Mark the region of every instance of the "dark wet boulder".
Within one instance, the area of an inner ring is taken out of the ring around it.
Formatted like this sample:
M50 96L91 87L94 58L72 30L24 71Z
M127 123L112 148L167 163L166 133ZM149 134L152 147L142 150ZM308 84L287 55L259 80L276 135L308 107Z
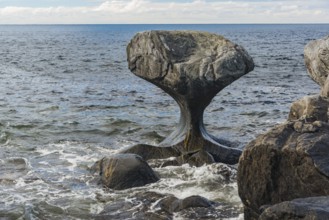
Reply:
M319 121L311 122L305 122L305 120L299 120L282 124L275 127L266 133L258 137L247 145L240 159L238 170L238 188L240 196L245 208L245 219L257 219L261 213L261 207L265 205L272 205L297 198L321 196L329 196L329 123Z
M184 199L179 199L170 194L162 194L150 191L148 192L141 192L131 195L125 199L109 202L105 207L103 211L93 217L96 219L100 220L105 219L131 219L142 220L146 219L151 220L162 220L183 219L220 219L234 216L235 217L239 216L239 212L231 207L227 204L223 203L214 202L200 196L191 196Z
M201 150L207 151L213 157L216 162L221 162L231 164L237 163L238 159L241 154L240 150L226 146L225 142L215 139L207 133L203 123L203 114L205 109L210 103L214 96L223 89L242 76L253 70L254 66L253 60L242 47L218 35L204 32L188 31L150 31L148 32L138 33L130 42L127 47L127 57L129 68L134 74L150 82L159 87L175 99L179 106L181 112L179 125L176 130L167 137L159 146L173 148L178 151L182 155L196 153ZM159 150L157 148L153 148L154 152ZM152 158L144 158L147 160Z
M326 37L322 39L316 40L310 42L306 45L304 50L305 62L307 69L311 77L315 82L321 86L321 95L327 97L329 97L329 81L328 77L329 71L329 36Z
M129 188L143 186L147 184L153 183L159 180L159 178L149 165L138 155L134 154L117 154L109 157L105 157L101 160L95 163L92 169L95 172L99 172L100 178L100 183L106 187L117 190L121 190Z
M190 208L201 207L207 207L205 208L211 207L214 203L203 197L199 196L191 196L184 199L179 199L174 196L168 196L160 201L158 205L162 209L170 213L178 212L184 209Z
M148 219L152 220L159 219L159 220L166 219L170 219L165 215L160 215L149 211L149 207L151 207L153 203L163 198L163 195L158 193L152 192L146 192L144 193L139 193L136 195L134 195L128 199L122 199L113 201L106 205L105 205L104 209L100 213L95 216L95 219L100 220L115 219L119 220L124 219Z
M312 197L310 198L305 198L297 199L290 201L283 202L272 206L266 209L260 216L259 220L293 220L297 219L304 220L325 220L329 219L329 197Z
M316 95L314 96L306 96L301 99L294 102L293 103L291 107L288 119L289 121L298 120L304 120L308 122L319 121L329 122L328 121L328 99L320 96L321 95Z
M199 167L206 164L210 164L215 163L215 159L214 158L211 154L206 151L202 150L198 151L199 152L188 154L182 155L182 156L177 158L178 164L181 165L185 163L189 164L190 166L194 166Z
M151 145L143 144L138 144L133 146L122 150L120 153L124 154L128 153L132 154L136 154L140 156L145 160L155 159L159 159L172 157L176 157L180 156L180 152L176 149L171 147L160 147Z

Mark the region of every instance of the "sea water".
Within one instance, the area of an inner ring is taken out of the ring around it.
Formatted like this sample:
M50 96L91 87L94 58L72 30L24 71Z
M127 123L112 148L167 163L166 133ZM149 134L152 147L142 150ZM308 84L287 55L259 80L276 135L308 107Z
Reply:
M243 46L253 58L255 63L255 70L241 78L220 92L206 110L204 118L207 130L214 135L237 143L241 149L259 134L286 120L292 102L306 95L319 93L319 86L309 78L304 63L303 48L309 41L324 37L329 34L329 25L310 25L6 25L0 26L0 201L0 218L9 219L89 219L101 212L106 205L118 199L127 198L137 191L151 191L173 194L179 198L184 198L191 195L201 195L211 200L228 204L228 209L234 210L229 218L241 218L242 208L234 178L236 171L221 164L205 166L198 168L188 166L160 168L155 169L162 177L159 182L146 187L120 191L106 191L94 181L94 176L88 171L94 162L121 149L138 143L157 144L172 131L178 122L179 110L174 100L157 87L133 75L127 67L126 56L126 45L137 32L148 30L197 30L217 33ZM225 181L221 170L230 169L234 181ZM182 219L179 213L174 215L174 219Z

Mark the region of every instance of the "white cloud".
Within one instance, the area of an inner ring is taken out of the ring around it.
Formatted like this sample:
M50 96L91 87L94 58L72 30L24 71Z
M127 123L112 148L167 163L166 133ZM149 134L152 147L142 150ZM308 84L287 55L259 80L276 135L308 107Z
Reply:
M59 24L64 23L74 24L75 23L329 23L329 4L322 0L305 1L301 0L261 1L213 1L197 0L189 2L155 2L148 0L110 0L108 1L102 1L98 6L88 7L42 7L38 8L28 7L8 7L0 8L0 23L6 24L19 23L38 23L42 24L53 23Z
M145 1L141 0L133 0L131 1L106 1L99 6L91 10L98 12L97 11L109 12L118 13L133 13L140 12L147 7L150 2Z

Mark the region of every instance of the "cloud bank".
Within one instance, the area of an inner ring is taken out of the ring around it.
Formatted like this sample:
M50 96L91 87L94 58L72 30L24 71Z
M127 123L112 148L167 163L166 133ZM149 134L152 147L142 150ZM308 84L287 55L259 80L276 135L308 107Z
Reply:
M329 2L326 0L290 0L268 1L243 0L237 1L214 1L196 0L188 2L137 0L112 0L110 1L97 1L99 5L79 7L4 7L0 8L0 23L5 24L102 24L106 23L110 24L123 23L156 23L220 23L329 23Z

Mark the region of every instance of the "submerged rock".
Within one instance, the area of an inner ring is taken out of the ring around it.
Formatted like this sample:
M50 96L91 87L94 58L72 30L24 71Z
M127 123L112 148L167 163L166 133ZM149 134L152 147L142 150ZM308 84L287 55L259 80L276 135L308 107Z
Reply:
M239 194L245 207L245 219L257 219L261 213L260 208L265 205L272 205L298 198L320 196L329 196L329 124L321 121L307 122L301 120L299 121L289 122L275 127L265 134L259 136L247 145L240 159L238 171L238 182Z
M155 148L155 150L154 151L150 151L148 152L160 152L159 154L155 155L154 159L149 159L148 162L149 163L153 164L153 167L157 167L176 166L180 166L184 164L189 164L190 166L194 166L199 167L206 164L210 164L215 163L215 161L212 155L205 151L201 150L195 153L181 155L181 156L177 155L165 154L166 156L162 157L160 157L164 155L162 149L175 149L173 148L163 147L159 147L151 146ZM136 152L137 148L133 147L128 149L128 152ZM145 155L144 151L141 151L140 155L145 156ZM165 158L163 159L156 159L158 158ZM146 154L150 155L149 153Z
M130 147L121 151L121 153L125 153L136 154L140 156L145 160L154 159L159 159L172 157L176 157L180 156L180 152L174 148L170 147L158 147L150 145L144 144L138 144L131 147Z
M29 172L30 168L27 159L23 158L17 158L19 157L15 158L12 158L0 159L0 184L12 184L16 182L19 178L24 176Z
M141 220L145 219L154 220L171 220L178 215L183 219L217 219L238 216L238 212L237 211L227 207L227 204L214 202L200 196L191 196L184 199L179 199L170 194L162 194L154 192L141 192L143 193L138 193L126 199L112 202L105 206L104 210L93 218L98 219L136 219Z
M241 151L237 149L231 148L220 142L207 133L203 123L203 114L205 109L216 94L236 80L247 73L253 70L254 66L253 60L243 48L218 35L204 32L188 31L150 31L148 32L138 33L131 41L127 47L127 53L129 68L134 74L158 86L175 99L179 106L181 112L180 121L177 129L164 140L160 145L162 147L171 147L182 154L194 154L201 150L204 150L211 154L215 161L231 164L237 164ZM154 157L144 158L145 160L151 159ZM158 151L156 147L152 150Z
M186 154L181 156L176 159L179 165L181 165L185 163L187 163L191 166L194 166L199 167L206 164L210 164L215 163L215 160L213 156L206 151L202 150L198 151L198 152L190 154Z
M174 196L168 196L160 201L158 204L159 207L169 213L179 212L180 211L189 208L203 207L207 208L212 206L214 203L203 197L199 196L191 196L184 199L179 199Z
M150 166L139 156L134 154L117 154L110 157L106 157L99 161L93 166L92 170L95 172L99 172L100 178L100 182L106 187L117 190L121 190L129 188L143 186L147 184L153 183L159 180L159 178L154 172Z
M298 219L303 220L322 220L329 219L329 197L312 197L310 198L306 198L296 199L291 201L283 202L268 208L261 214L259 220L283 220L281 219L289 220L293 220Z
M304 50L305 62L307 69L311 77L315 82L321 86L321 95L327 97L329 97L329 81L328 77L329 71L329 36L325 37L327 38L312 41L310 42L306 45Z

